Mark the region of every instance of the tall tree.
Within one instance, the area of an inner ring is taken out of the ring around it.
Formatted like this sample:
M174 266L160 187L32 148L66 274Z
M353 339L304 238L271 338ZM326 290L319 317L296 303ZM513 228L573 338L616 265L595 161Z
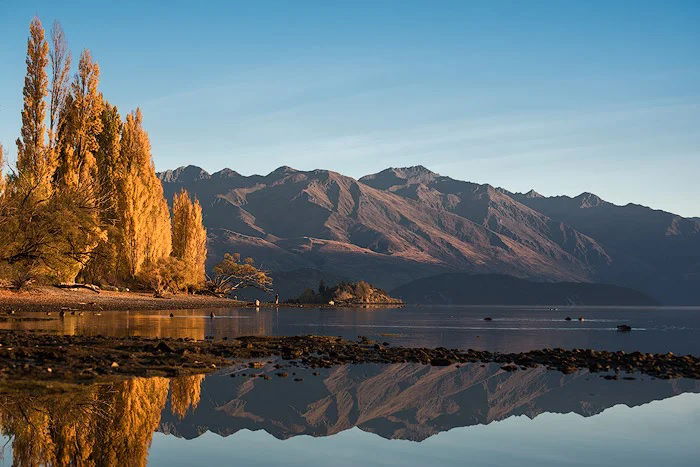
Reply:
M45 39L45 33L40 20L35 17L30 24L30 32L27 44L26 71L23 90L23 101L21 137L17 139L17 162L18 176L24 178L34 191L42 196L46 195L50 187L50 179L53 174L53 168L46 160L47 154L45 140L46 97L48 92L48 79L46 71L49 47Z
M107 232L106 239L97 246L91 259L82 274L83 278L89 282L114 284L119 282L118 270L119 246L122 242L122 231L117 210L118 191L120 177L124 177L124 169L120 152L122 123L117 107L111 105L105 101L101 112L102 132L97 136L98 148L96 155L97 170L98 196L101 201L100 208L100 220Z
M171 230L169 210L163 195L162 185L156 175L152 161L148 136L142 126L142 116L140 108L128 115L122 127L120 147L122 172L118 179L117 202L118 225L121 231L122 243L120 250L122 270L120 274L123 279L130 280L137 276L145 264L154 264L171 254Z
M113 223L116 219L116 212L117 208L115 200L117 195L118 185L118 179L124 176L124 166L121 156L121 140L122 122L117 107L105 101L100 115L102 126L102 131L97 137L98 149L96 155L97 170L100 195L106 202L104 206L102 215L106 223Z
M71 55L66 43L64 32L59 22L55 21L53 25L51 39L52 45L49 55L49 60L51 71L51 82L49 112L49 146L52 151L56 151L57 139L57 129L59 116L63 108L68 91L68 84L71 61Z
M172 255L184 262L185 266L186 285L191 288L199 286L205 281L205 263L207 251L206 246L206 231L203 225L202 212L201 206L198 200L191 200L185 189L174 195L173 202L172 239Z
M5 187L5 176L3 172L4 160L4 149L1 143L0 145L0 203L2 200L2 196L4 195Z
M64 186L77 187L90 190L96 187L97 177L97 165L95 155L99 147L97 137L102 131L101 113L103 108L102 97L98 90L99 76L100 72L98 64L94 62L89 51L85 49L81 55L77 72L65 101L65 106L61 114L59 125L60 164L58 177Z

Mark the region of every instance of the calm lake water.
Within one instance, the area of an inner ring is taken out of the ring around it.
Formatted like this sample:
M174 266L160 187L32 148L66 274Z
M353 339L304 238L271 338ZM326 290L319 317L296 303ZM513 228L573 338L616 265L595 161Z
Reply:
M278 377L272 363L254 371L242 366L222 369L212 374L167 378L136 378L116 383L90 386L65 394L28 397L23 392L0 394L0 446L5 445L0 465L78 464L97 465L209 465L372 466L479 465L558 466L567 465L630 466L697 466L700 454L700 380L660 380L638 375L612 381L584 371L566 375L541 368L506 373L497 364L432 367L414 364L344 366L319 370L289 369L287 378ZM50 320L0 323L2 327L43 329L49 332L206 338L210 336L317 334L372 337L402 345L439 346L515 351L546 347L581 347L700 354L700 309L661 308L651 309L593 308L558 309L478 307L407 307L402 309L356 310L292 309L216 309L213 320L207 310L164 312L103 312L101 316L86 314ZM635 329L629 333L615 332L617 324L628 324Z
M507 307L407 306L393 309L326 309L262 308L258 311L248 308L177 310L171 319L168 311L104 312L99 316L88 313L58 319L55 313L45 321L15 322L0 323L0 328L27 329L42 329L69 334L98 334L118 336L192 337L200 340L210 335L215 339L248 335L295 335L312 334L341 336L351 338L361 335L405 346L447 347L519 352L547 347L604 349L700 355L700 308L561 308L557 310L533 307ZM635 329L629 333L616 332L617 324L627 324ZM217 316L210 319L210 310ZM484 321L484 317L491 317L492 321Z

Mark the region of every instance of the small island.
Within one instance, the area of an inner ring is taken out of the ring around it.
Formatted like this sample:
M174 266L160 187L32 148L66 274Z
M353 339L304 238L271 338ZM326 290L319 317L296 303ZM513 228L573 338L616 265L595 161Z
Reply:
M326 286L322 280L317 291L306 289L299 297L292 299L286 301L290 304L324 304L340 306L355 305L404 305L402 300L389 296L387 292L361 280L356 282L342 282L334 286Z

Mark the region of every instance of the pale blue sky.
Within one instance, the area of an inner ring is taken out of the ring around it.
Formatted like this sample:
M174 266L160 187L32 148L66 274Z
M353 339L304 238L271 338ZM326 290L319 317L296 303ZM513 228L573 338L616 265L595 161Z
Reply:
M588 190L619 204L634 202L691 216L700 216L700 2L664 1L398 2L369 1L187 2L41 2L0 0L0 140L14 157L18 131L27 25L36 13L48 28L55 18L62 22L75 57L87 46L103 68L102 91L123 112L141 105L158 170L194 163L212 172L228 166L244 174L266 173L283 164L302 169L326 168L357 177L391 166L422 165L452 177L523 191L533 188L544 194L576 194Z

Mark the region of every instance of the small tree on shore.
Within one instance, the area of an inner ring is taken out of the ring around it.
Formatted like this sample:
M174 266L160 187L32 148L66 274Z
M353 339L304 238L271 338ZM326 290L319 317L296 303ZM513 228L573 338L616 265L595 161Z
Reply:
M268 292L272 292L272 279L268 274L268 272L256 267L252 258L246 258L241 261L240 254L236 253L232 254L226 253L222 261L214 267L214 276L207 281L207 290L217 295L229 295L233 292L245 288L256 288Z
M187 289L187 268L185 263L181 259L170 256L159 259L155 262L150 262L144 265L141 270L138 277L143 287L152 289L156 297L162 297L167 293L177 294Z

